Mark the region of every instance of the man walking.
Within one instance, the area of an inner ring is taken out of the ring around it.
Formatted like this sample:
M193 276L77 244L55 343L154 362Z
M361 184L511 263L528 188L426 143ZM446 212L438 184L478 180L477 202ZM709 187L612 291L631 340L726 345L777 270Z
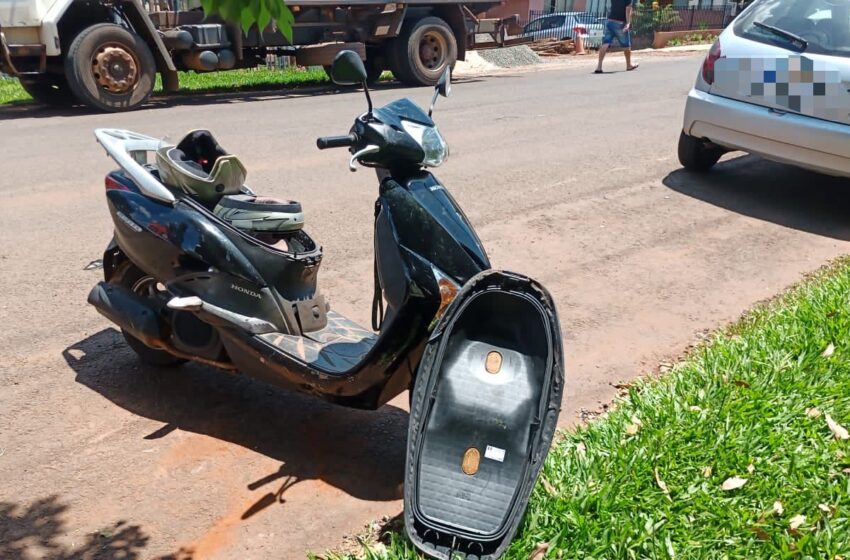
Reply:
M604 37L600 46L599 53L598 66L594 73L599 74L603 73L602 65L606 54L612 43L615 38L624 50L627 71L631 71L637 69L639 65L631 65L631 45L630 30L632 14L632 0L611 0L611 6L606 24Z

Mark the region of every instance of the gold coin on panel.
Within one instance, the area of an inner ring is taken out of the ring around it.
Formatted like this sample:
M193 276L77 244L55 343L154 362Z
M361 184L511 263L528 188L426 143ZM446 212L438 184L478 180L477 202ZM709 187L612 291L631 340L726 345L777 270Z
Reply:
M464 454L461 467L463 472L468 475L472 475L476 474L479 468L480 460L480 452L475 448L471 446Z

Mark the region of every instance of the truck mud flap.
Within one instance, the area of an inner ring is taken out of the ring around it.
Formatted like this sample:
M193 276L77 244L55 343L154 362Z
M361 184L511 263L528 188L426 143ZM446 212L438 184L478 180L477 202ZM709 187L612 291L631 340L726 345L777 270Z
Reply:
M405 522L408 535L418 549L432 557L446 560L459 557L478 560L499 558L516 533L535 482L550 447L560 409L564 381L562 341L558 319L551 296L539 283L518 274L487 270L472 278L461 290L432 333L419 366L411 406L405 481Z

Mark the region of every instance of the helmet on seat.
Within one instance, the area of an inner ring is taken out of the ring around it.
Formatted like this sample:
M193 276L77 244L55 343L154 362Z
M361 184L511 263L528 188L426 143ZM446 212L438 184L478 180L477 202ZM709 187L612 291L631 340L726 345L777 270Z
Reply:
M156 160L161 179L165 184L194 196L201 202L212 207L225 195L239 193L244 183L247 172L245 168L236 156L227 153L217 142L208 130L196 130L190 132L176 145L163 145L156 151Z
M262 234L278 234L294 232L302 229L304 222L304 217L301 205L297 201L280 200L268 197L259 197L252 195L233 195L222 197L215 207L214 212L218 217L228 222L235 227L253 235Z

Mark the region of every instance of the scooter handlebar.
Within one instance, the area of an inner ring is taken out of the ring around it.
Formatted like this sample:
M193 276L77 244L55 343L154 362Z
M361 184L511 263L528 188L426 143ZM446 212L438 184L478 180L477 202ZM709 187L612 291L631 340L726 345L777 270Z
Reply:
M349 147L353 145L357 142L357 136L352 133L344 136L328 136L317 138L317 147L321 150L330 148Z

